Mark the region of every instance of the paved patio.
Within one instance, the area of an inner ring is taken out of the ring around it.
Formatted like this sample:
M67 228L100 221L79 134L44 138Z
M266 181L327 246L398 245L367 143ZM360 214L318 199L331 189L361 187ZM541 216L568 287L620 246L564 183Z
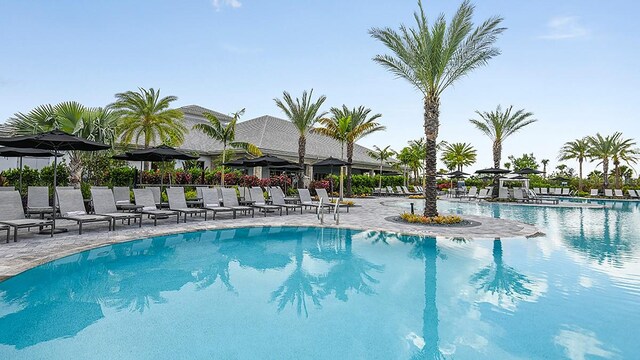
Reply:
M212 229L253 226L320 226L317 215L310 209L305 211L302 215L298 212L280 216L276 213L269 213L266 217L256 212L256 218L239 215L237 219L232 219L229 214L218 214L215 220L206 221L198 217L188 218L187 223L176 224L175 217L158 221L158 226L154 227L152 220L144 219L142 229L136 225L117 224L115 231L108 232L106 224L85 224L82 235L77 235L77 226L64 220L58 222L58 227L65 227L69 229L69 233L57 234L52 238L47 235L37 235L34 228L33 232L22 231L19 235L18 242L0 243L0 280L8 278L37 265L85 250L135 239L178 233ZM400 223L384 220L385 218L398 215L401 210L397 207L383 205L393 201L407 201L405 199L373 198L356 200L357 207L351 208L349 214L343 209L340 215L340 227L345 228L392 232L424 236L477 238L511 238L531 236L540 232L535 226L515 221L468 215L464 215L465 219L479 222L480 226L464 227L437 227ZM324 226L336 227L332 214L325 214Z

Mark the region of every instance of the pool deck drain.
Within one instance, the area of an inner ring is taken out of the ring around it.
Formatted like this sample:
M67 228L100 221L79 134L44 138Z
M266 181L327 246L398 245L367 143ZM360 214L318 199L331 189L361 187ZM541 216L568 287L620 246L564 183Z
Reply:
M272 213L265 217L257 213L255 218L240 216L236 219L224 214L217 216L216 220L205 221L201 218L188 218L187 223L176 224L174 218L161 221L154 227L151 220L144 219L142 229L134 225L126 225L118 224L115 231L108 232L105 226L94 224L85 225L83 235L77 235L77 226L63 220L58 222L59 226L69 228L69 232L51 237L24 231L20 232L17 243L0 243L0 280L6 279L38 265L79 252L103 246L139 239L194 231L261 226L320 226L316 214L310 210L306 210L301 216L299 212L281 216ZM381 231L412 235L435 237L478 239L511 238L523 238L539 233L539 229L532 225L510 220L470 215L462 215L464 219L480 223L480 225L471 227L428 227L420 224L416 225L389 221L384 221L386 217L397 216L402 208L384 205L379 198L355 199L359 206L351 209L349 213L343 210L340 215L340 225L336 226L332 214L324 214L324 226L373 231ZM384 203L395 201L407 202L408 198L393 200L385 199Z

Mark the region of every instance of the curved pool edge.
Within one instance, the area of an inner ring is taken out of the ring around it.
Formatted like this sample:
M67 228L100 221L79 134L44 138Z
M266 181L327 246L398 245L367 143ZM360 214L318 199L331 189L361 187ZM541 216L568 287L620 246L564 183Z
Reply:
M185 223L167 223L149 226L125 228L119 227L116 231L108 232L99 227L87 227L83 235L71 234L51 238L37 235L28 238L20 239L18 243L0 244L0 282L39 265L80 252L114 244L159 236L208 230L249 227L274 226L293 226L316 227L321 226L315 213L306 212L302 214L294 214L283 216L256 217L220 218L212 221L192 220ZM382 219L391 215L398 215L399 211L397 207L380 205L380 198L357 200L361 207L352 209L349 213L341 213L339 227L335 225L331 214L326 214L324 226L367 231L383 231L391 233L416 236L451 238L484 239L502 238L503 239L528 237L541 232L536 226L512 220L470 215L463 216L480 222L484 225L473 228L456 228L428 227L420 225L393 223Z

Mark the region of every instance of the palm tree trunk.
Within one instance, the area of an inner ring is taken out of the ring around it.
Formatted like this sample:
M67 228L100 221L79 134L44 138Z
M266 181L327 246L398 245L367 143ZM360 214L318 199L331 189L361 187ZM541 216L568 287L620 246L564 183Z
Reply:
M82 160L78 151L72 151L69 155L69 163L70 177L69 179L71 184L75 185L80 183L82 179L82 175L83 169Z
M424 103L424 129L426 141L425 171L426 175L425 200L424 215L428 217L434 217L438 215L437 208L437 187L436 182L437 160L437 140L439 124L439 98L433 95L425 96Z
M303 184L304 174L304 162L306 150L306 138L304 134L301 134L299 138L298 144L298 148L299 164L298 164L302 169L298 177L298 184Z
M221 186L224 187L225 183L224 174L225 176L225 169L223 164L226 162L226 145L227 144L223 143L222 161L221 170Z
M381 192L382 190L382 176L383 164L383 160L381 156L380 164L379 181L379 188Z
M621 188L620 179L619 162L618 161L614 161L614 166L615 178L616 188Z
M352 162L354 146L354 143L350 141L350 142L347 143L347 178L346 191L347 197L351 197L353 195L352 192Z
M500 168L501 157L502 147L501 141L495 140L493 144L493 150L494 168ZM497 198L499 193L499 179L500 175L495 173L494 177L493 184L492 198Z
M583 173L583 161L581 157L579 160L579 181L578 190L581 191L582 191Z
M608 159L604 158L606 159L603 159L603 186L605 189L608 188L609 184L609 176L608 172L609 170L609 166Z

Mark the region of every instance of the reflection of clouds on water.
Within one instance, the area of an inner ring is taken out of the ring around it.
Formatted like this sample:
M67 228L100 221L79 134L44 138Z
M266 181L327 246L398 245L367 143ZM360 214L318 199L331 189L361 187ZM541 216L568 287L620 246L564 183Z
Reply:
M619 358L616 351L612 349L607 350L603 348L603 343L599 340L594 332L574 326L565 326L565 329L561 329L554 339L555 344L562 346L565 350L565 355L572 360L584 360L594 356L608 359L615 358Z

